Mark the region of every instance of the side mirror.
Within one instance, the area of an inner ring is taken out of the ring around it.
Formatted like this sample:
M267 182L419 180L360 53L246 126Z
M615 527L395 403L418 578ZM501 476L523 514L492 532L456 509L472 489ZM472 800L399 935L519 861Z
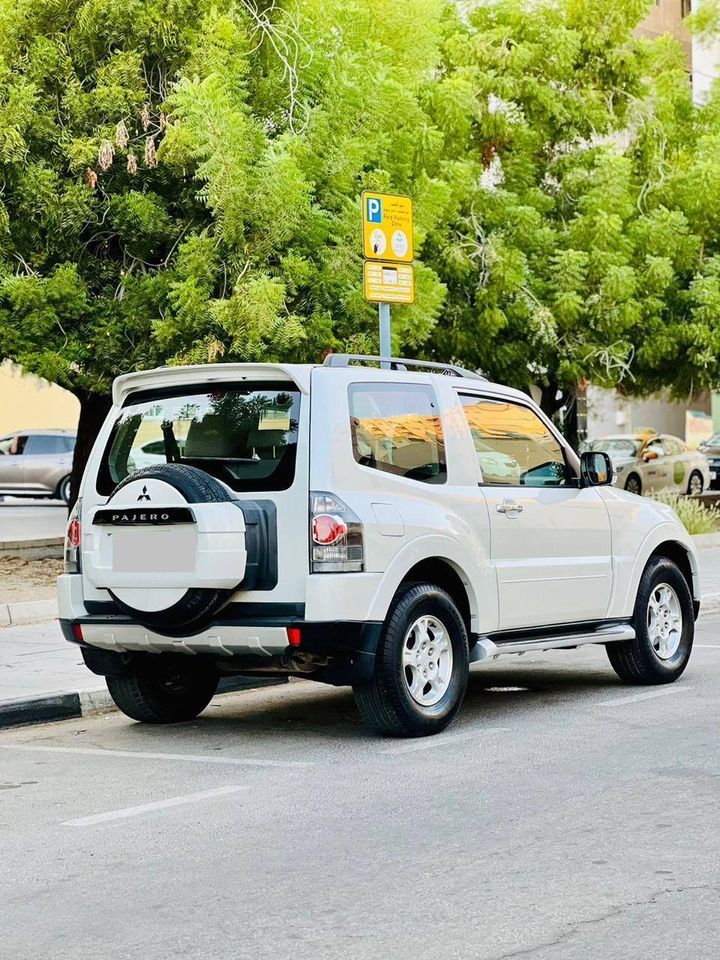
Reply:
M587 451L581 454L580 462L581 468L581 482L583 487L610 485L613 481L613 467L609 455L604 452L594 451Z
M659 459L659 454L654 450L648 450L643 453L642 458L645 462L653 461Z

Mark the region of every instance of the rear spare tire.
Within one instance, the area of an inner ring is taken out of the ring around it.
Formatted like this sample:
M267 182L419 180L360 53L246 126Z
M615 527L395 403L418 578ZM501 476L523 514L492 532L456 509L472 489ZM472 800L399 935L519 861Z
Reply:
M196 468L181 464L162 464L142 469L132 474L116 486L104 507L96 510L92 520L95 541L87 575L96 586L107 588L118 606L135 620L157 632L173 635L195 632L204 626L242 582L248 565L245 534L246 526L242 505L220 481Z

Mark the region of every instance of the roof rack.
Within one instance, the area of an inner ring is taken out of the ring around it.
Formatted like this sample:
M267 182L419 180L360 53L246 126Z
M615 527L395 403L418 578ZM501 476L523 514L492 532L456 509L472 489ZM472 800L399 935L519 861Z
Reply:
M425 369L442 374L464 378L483 380L488 379L480 374L455 365L436 362L402 358L347 354L329 354L324 361L324 366L333 367L347 367L354 363L364 364L377 363L386 364L388 369L407 372L408 367Z

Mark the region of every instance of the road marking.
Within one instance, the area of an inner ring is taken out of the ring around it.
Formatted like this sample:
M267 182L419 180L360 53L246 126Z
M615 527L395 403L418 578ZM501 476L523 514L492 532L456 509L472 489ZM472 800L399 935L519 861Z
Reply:
M383 749L378 752L385 755L394 755L408 753L446 745L451 746L456 743L472 740L480 741L481 737L488 733L509 731L510 727L480 727L474 732L446 737L431 736L417 739L392 747Z
M676 687L665 688L622 698L606 701L601 701L596 705L603 706L617 706L651 699L672 694L687 692L694 689L693 687L682 686L675 688Z
M213 755L198 755L179 753L159 753L92 748L68 747L57 747L16 743L18 744L0 744L0 749L15 750L108 757L123 757L137 759L168 761L180 761L198 763L209 763L238 766L280 767L291 768L305 767L313 765L309 761L273 760L269 759L225 757Z
M720 645L708 644L703 644L693 643L693 649L695 648L716 649L720 649Z
M247 788L237 785L231 785L195 793L171 798L84 817L63 822L63 826L86 826L133 817L149 812L189 804L236 793Z

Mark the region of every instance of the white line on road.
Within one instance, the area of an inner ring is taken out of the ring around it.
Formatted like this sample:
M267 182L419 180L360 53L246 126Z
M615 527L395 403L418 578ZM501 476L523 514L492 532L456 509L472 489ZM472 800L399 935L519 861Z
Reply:
M720 649L720 645L712 644L703 644L693 643L693 649L697 648L714 649Z
M606 701L602 701L597 704L599 706L617 706L651 699L672 694L688 692L694 689L693 687L681 686L679 687L664 687L663 689L642 693L627 697Z
M278 767L291 768L306 767L312 765L310 761L272 760L273 759L226 757L214 755L198 755L179 753L158 753L91 748L69 747L57 747L17 743L15 744L0 744L0 749L15 750L108 757L123 757L144 760L177 761L220 764L238 766Z
M448 746L470 740L480 741L485 734L489 733L509 731L510 727L479 727L473 732L464 734L445 737L431 736L413 740L393 747L383 749L378 752L387 755L392 755L408 753L436 747Z
M87 826L116 820L125 819L152 811L185 805L235 793L245 789L245 786L231 785L205 791L148 803L62 822L64 826Z

